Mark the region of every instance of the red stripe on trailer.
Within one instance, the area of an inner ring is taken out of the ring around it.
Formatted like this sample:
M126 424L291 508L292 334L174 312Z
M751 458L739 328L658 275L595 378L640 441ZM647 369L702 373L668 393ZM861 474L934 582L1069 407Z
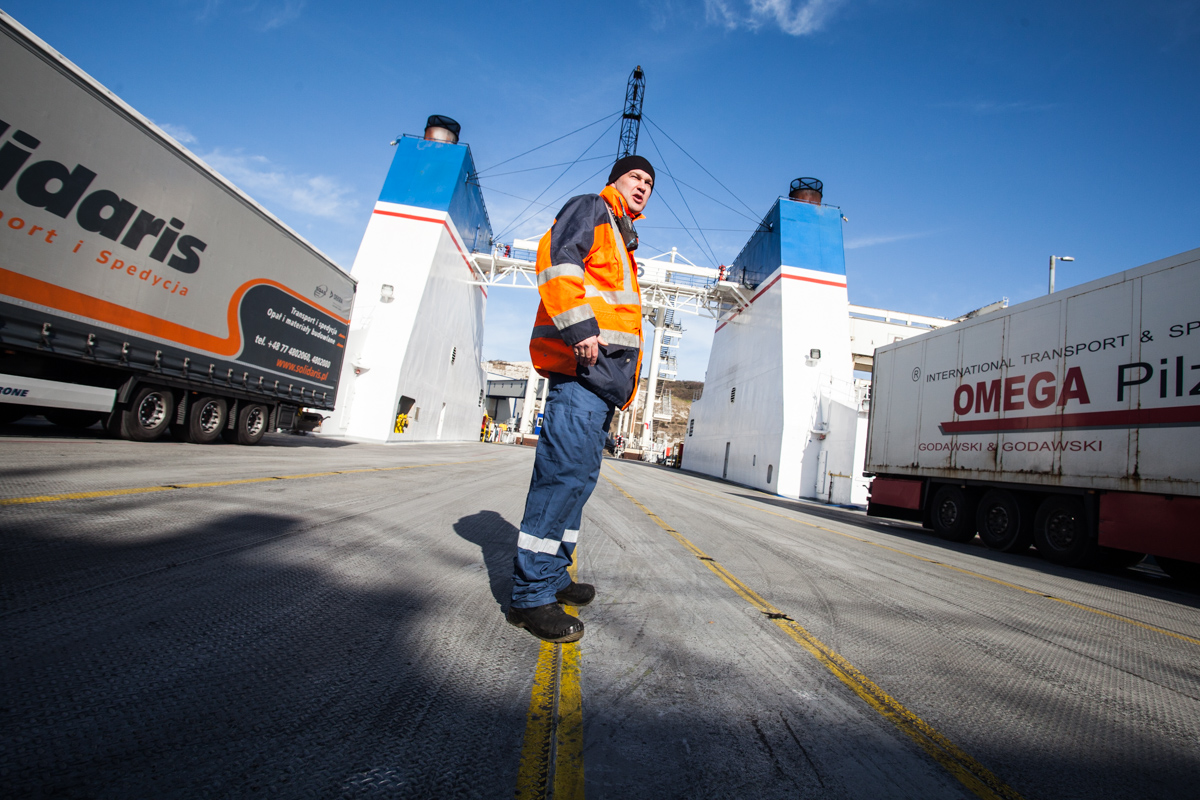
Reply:
M1101 495L1098 543L1103 546L1138 552L1145 552L1200 564L1200 530L1196 522L1200 517L1200 498L1131 493L1110 492Z
M1051 431L1065 429L1158 427L1176 427L1200 425L1200 405L1163 408L1148 408L1114 411L1043 415L997 419L944 422L938 425L943 435L993 433L1017 431Z

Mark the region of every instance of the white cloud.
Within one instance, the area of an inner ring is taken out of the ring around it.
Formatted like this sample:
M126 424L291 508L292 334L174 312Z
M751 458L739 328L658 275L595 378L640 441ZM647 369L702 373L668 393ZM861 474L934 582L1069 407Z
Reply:
M282 26L299 17L305 6L305 0L283 0L283 2L269 5L266 9L266 19L263 26L263 30L271 30Z
M307 0L276 0L272 2L264 2L258 0L200 0L196 17L199 22L208 22L224 12L241 17L262 31L269 31L283 26L299 17L305 7Z
M901 234L872 236L849 239L845 241L844 247L848 250L857 249L908 240L924 237L933 234L932 230L925 232L920 232Z
M705 18L708 23L731 30L741 27L754 31L773 25L787 35L802 36L809 35L821 30L837 8L845 0L747 0L743 3L732 0L705 0Z
M705 18L708 23L720 26L728 30L735 30L739 24L738 16L729 8L729 4L723 0L705 0Z
M353 198L353 190L328 176L294 173L269 161L266 157L217 149L200 156L215 170L268 207L275 205L305 215L351 224L361 224L358 204Z
M186 127L169 123L156 123L158 127L183 145L195 144L198 140Z

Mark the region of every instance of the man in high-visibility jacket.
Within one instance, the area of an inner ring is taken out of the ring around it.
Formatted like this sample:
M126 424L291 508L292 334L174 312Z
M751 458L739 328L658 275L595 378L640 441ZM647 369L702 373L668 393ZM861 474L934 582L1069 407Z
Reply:
M583 622L563 611L559 604L584 606L596 596L593 585L573 582L568 572L579 533L583 508L599 476L607 430L616 407L627 408L635 397L643 347L641 301L633 252L638 244L634 226L652 193L655 171L648 160L637 155L618 159L602 192L569 199L538 246L537 265L540 300L529 349L535 369L549 380L547 399L524 515L518 537L508 621L549 642L573 642L584 636Z

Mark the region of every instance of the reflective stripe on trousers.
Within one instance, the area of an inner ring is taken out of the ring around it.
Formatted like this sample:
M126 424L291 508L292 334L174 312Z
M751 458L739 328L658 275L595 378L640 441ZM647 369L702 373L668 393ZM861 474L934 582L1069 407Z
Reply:
M512 590L512 607L530 608L555 602L555 594L572 582L566 568L572 563L584 506L598 480L607 428L614 408L573 379L552 375L535 457L533 473L517 543Z

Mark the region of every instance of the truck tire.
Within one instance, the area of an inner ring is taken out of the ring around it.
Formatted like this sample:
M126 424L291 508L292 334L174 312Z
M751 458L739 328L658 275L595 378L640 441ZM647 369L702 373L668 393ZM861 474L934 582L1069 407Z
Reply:
M255 445L261 440L266 431L270 415L270 410L260 404L249 404L244 406L239 410L234 429L224 429L223 436L227 442L242 445Z
M936 535L945 540L960 543L970 541L975 535L975 510L969 494L958 486L944 485L935 492L931 509L931 520L932 528Z
M1155 556L1155 560L1162 569L1174 580L1186 586L1195 587L1200 587L1200 564L1177 559Z
M53 424L59 427L71 430L83 430L91 427L96 423L104 419L105 415L101 412L77 410L73 409L47 409L44 413L44 417Z
M1098 549L1096 537L1089 528L1082 501L1074 496L1056 495L1044 500L1038 510L1034 524L1034 540L1039 553L1049 561L1065 566L1082 567L1091 565L1097 559Z
M135 441L150 441L159 438L168 428L175 409L173 393L168 389L152 386L142 386L135 393L132 401L128 407L119 411L125 436Z
M185 433L187 441L198 444L209 444L220 438L227 425L228 417L228 406L224 399L213 396L202 396L191 402L187 413Z
M1009 553L1023 553L1030 547L1033 541L1032 511L1013 492L1002 489L992 489L986 493L980 501L976 515L976 525L981 540L989 549Z

